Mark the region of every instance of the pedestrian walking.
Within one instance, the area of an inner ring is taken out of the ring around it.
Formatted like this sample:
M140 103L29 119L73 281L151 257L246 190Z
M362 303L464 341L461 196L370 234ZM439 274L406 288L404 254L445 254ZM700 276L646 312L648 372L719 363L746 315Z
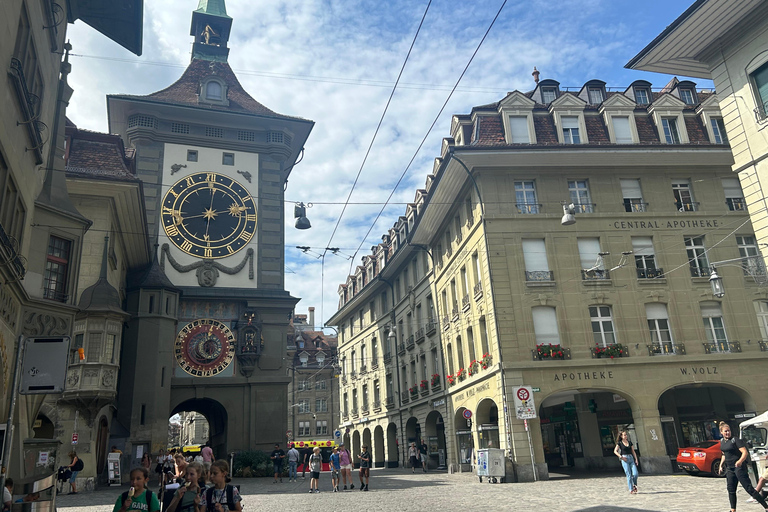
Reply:
M427 463L428 449L427 445L422 438L418 448L419 448L420 461L422 469L425 474L427 471Z
M193 461L189 463L186 469L186 484L178 488L174 494L173 498L166 510L168 512L198 512L202 500L201 493L202 477L204 470L202 464Z
M636 494L638 491L637 487L638 473L638 469L639 460L626 430L621 430L617 438L616 445L614 449L614 453L621 461L622 466L625 473L630 494Z
M331 472L332 480L333 492L339 492L340 476L341 469L340 458L338 448L334 446L329 460Z
M68 466L72 472L69 480L71 488L69 494L77 494L76 481L77 476L84 468L84 464L82 460L78 457L76 452L72 450L69 454L71 461Z
M161 450L158 455L155 461L156 463L154 470L158 477L159 484L162 488L163 480L163 468L165 460L165 450Z
M305 476L308 469L309 458L312 454L312 450L308 447L307 447L302 450L302 478L305 479Z
M322 457L320 454L320 448L315 446L313 453L309 458L309 462L311 474L310 486L309 493L319 493L319 489L318 487L320 475L322 468Z
M339 454L341 469L341 474L343 481L344 486L342 490L347 490L347 481L349 481L350 489L354 489L354 485L352 479L351 472L353 468L351 457L352 456L343 442L340 446Z
M300 458L300 454L293 443L287 454L287 456L289 467L289 482L294 481L295 483L297 476L297 468Z
M749 459L748 451L744 442L740 437L733 437L731 430L730 425L725 422L719 422L719 428L720 432L723 437L720 442L720 446L722 453L720 464L719 473L725 472L728 495L729 495L730 507L731 512L735 512L737 503L736 491L739 483L748 494L768 512L768 505L762 495L753 488L749 479L747 467L744 463Z
M415 469L419 461L418 456L419 452L416 446L416 442L412 442L409 447L408 453L410 462L412 469L412 473L415 473Z
M203 462L204 468L206 472L210 471L211 465L214 460L214 455L212 450L210 446L210 442L206 442L206 443L202 449L201 454L203 458Z
M277 483L279 478L282 484L282 466L283 460L286 455L284 451L280 448L279 444L276 443L273 451L270 456L273 462L274 470L274 479L273 484Z
M200 510L200 512L225 512L226 510L242 512L242 497L237 488L230 484L229 469L228 463L224 460L217 460L211 464L210 475L211 482L213 486L206 489L202 496Z
M126 512L129 510L141 510L149 512L160 512L160 502L156 494L152 493L146 486L149 479L149 473L147 469L143 467L139 467L131 470L130 475L131 488L127 491L122 493L117 499L112 512Z
M371 459L370 453L368 452L368 448L367 444L362 446L362 451L359 456L360 463L359 474L361 489L361 491L368 491L368 486L370 473Z

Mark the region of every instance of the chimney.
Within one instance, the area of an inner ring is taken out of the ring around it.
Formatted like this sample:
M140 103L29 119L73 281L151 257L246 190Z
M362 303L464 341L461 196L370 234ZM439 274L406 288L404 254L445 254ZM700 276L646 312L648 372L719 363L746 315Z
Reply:
M308 323L310 328L315 331L315 307L310 307L308 308L309 316Z
M540 73L535 66L533 71L532 74L532 75L534 78L535 83L538 84L539 82L539 77Z

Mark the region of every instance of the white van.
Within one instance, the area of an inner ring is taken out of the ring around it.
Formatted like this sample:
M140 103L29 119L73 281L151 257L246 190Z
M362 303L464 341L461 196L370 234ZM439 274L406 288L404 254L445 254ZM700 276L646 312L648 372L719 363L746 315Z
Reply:
M768 465L768 411L749 419L739 424L740 430L740 436L746 443L752 463L750 465L751 469L750 476L753 481L753 485L755 485L760 476Z

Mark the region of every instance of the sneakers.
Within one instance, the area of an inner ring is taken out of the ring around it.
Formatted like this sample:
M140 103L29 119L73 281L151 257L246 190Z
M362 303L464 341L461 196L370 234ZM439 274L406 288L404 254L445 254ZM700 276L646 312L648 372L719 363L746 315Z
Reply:
M347 485L344 485L343 490L347 490Z
M754 498L750 497L747 501L746 499L746 503L755 503L758 501Z
M368 484L366 484L363 490L366 491L370 490L368 488Z
M350 484L350 490L353 490L355 488L354 484ZM346 485L345 488L346 490Z
M314 492L315 493L319 493L320 492L319 489L315 489Z
M361 483L360 489L361 491L365 491L366 490L366 486L362 484Z
M312 493L314 493L314 491L315 490L311 489L307 492Z

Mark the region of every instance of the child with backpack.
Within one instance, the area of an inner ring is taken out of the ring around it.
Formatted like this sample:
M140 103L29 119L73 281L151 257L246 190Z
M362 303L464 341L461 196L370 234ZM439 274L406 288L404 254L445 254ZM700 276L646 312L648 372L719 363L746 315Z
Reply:
M113 512L126 512L129 510L141 510L151 512L160 512L160 503L156 494L152 493L146 486L149 479L149 473L147 469L143 467L136 467L130 473L130 480L132 486L129 491L124 492L116 501Z
M177 489L170 504L167 509L167 512L196 512L200 510L202 489L200 484L202 483L204 469L201 463L195 462L187 464L186 471L186 483Z
M209 476L213 486L207 489L202 496L201 505L201 511L208 512L225 512L226 510L242 512L242 498L237 488L228 483L232 480L228 477L229 469L229 464L224 460L217 460L211 464Z

